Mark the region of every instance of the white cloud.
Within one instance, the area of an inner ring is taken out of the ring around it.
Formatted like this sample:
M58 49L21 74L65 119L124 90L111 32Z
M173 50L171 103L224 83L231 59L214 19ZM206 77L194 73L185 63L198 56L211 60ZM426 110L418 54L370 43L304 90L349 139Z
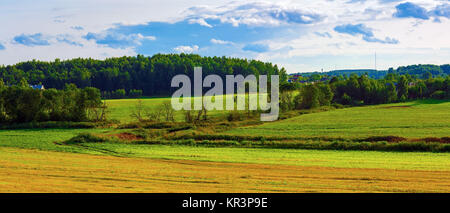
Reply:
M214 44L226 45L233 44L233 42L227 41L216 39L214 39L214 38L209 41Z
M208 24L203 18L199 18L197 19L190 19L188 22L191 24L199 24L199 25L208 27L212 28L212 25Z
M193 53L198 52L199 48L199 46L195 45L191 46L178 46L172 49L176 52L181 53Z
M234 26L244 25L257 26L278 26L288 24L312 24L320 22L325 16L324 14L315 9L305 7L300 4L291 4L275 3L263 1L246 3L236 2L232 2L224 6L217 7L203 6L192 7L185 11L188 17L192 17L195 20L200 20L215 19L219 20L223 23L228 23Z
M97 44L102 44L110 47L117 48L123 48L134 47L142 45L142 42L146 40L150 40L152 41L156 40L156 36L145 36L140 33L135 33L124 35L126 34L119 33L112 31L105 31L97 34L95 33L88 33L84 38L88 40L95 40Z

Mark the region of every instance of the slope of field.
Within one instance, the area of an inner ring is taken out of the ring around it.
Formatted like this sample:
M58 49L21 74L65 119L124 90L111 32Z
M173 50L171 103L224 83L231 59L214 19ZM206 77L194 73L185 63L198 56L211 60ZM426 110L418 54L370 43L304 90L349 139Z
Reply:
M36 149L45 150L66 152L85 153L89 153L96 154L100 152L98 152L80 148L74 146L58 145L58 141L59 142L70 139L80 133L87 133L85 132L96 133L105 132L110 131L107 129L21 129L17 130L0 130L0 147L11 147L29 149Z
M356 138L375 136L386 136L390 135L411 138L438 137L446 137L450 136L450 102L429 100L403 103L369 106L348 108L318 113L308 114L280 121L265 124L258 126L244 127L228 131L226 134L238 135L267 136L288 136L297 137L306 136L329 137Z
M119 121L123 123L129 122L136 121L131 115L135 107L139 100L141 100L143 105L146 109L146 110L151 111L155 110L165 102L170 102L171 98L146 98L142 99L127 99L107 100L105 101L108 106L110 112L109 119L114 119ZM176 121L183 121L184 116L182 111L177 111L174 116ZM212 111L207 114L210 116L217 116L225 114L225 112L221 111Z
M0 192L446 192L450 191L449 170L434 171L383 169L336 168L311 166L277 165L260 163L250 164L196 161L188 160L174 160L139 158L128 158L55 152L8 148L1 147L0 152L0 164L2 168L0 172ZM405 159L405 164L412 163Z
M144 98L142 99L119 99L105 100L106 103L108 107L109 113L110 111L109 119L113 119L118 120L122 122L129 122L134 120L131 116L132 111L135 107L138 102L138 100L141 100L143 105L150 110L154 110L160 105L167 101L170 101L170 98ZM176 114L176 119L181 119L181 113L180 115Z

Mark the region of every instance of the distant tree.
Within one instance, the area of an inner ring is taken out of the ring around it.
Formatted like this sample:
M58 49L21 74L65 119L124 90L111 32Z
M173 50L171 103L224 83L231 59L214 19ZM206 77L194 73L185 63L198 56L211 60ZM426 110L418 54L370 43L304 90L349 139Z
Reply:
M126 91L123 89L118 89L114 91L111 94L111 98L118 99L122 99L126 97Z
M387 82L386 93L386 97L387 101L385 102L390 103L392 103L397 101L397 96L398 98L397 94L396 85L395 87L394 83L390 82L388 84Z
M401 101L406 101L406 100L408 96L408 92L409 82L406 76L405 75L401 75L399 80L397 86L398 99Z
M345 105L349 105L352 104L352 100L350 96L349 96L345 93L344 93L341 99L341 103Z
M163 116L165 120L165 121L169 122L170 121L175 121L174 116L175 111L172 107L170 101L165 101L160 107L162 114L163 112Z
M295 107L295 103L294 99L293 92L289 91L284 91L286 92L281 92L280 97L280 103L279 101L281 111L286 111L293 110Z
M25 88L29 87L29 85L26 79L25 78L21 78L20 82L19 83L19 87Z
M130 115L131 117L136 119L141 122L142 121L144 120L145 110L146 112L145 106L143 104L142 100L139 99L136 103L133 109L132 110Z
M357 100L361 100L361 92L359 80L357 75L353 74L352 74L347 82L347 88L345 92L353 98L351 99Z
M431 79L433 76L431 72L428 71L422 74L422 79Z
M330 84L321 84L323 83L317 85L317 86L319 90L319 105L322 106L326 106L330 105L334 95L329 85Z
M316 85L311 84L304 87L303 88L300 94L301 102L299 107L297 108L304 109L310 109L315 108L320 106L319 95L319 90Z
M331 84L335 83L339 81L339 78L335 76L333 76L329 83Z
M138 98L142 97L142 90L133 89L129 91L129 97L132 98Z

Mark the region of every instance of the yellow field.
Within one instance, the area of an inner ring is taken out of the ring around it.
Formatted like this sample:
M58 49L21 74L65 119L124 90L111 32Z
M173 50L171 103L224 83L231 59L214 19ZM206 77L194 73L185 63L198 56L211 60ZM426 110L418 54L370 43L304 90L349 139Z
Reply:
M430 171L387 169L334 168L330 167L281 165L266 164L209 162L189 160L173 160L138 158L128 158L33 150L1 147L0 152L0 192L450 192L450 171Z

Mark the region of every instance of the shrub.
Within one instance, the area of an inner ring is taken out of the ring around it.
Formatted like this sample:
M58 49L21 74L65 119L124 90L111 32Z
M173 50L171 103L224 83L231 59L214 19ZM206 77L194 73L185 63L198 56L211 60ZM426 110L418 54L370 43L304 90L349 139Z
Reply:
M87 143L91 143L104 142L108 141L104 138L102 138L89 133L82 133L64 142L67 144L72 144Z
M227 120L231 122L232 121L242 121L244 117L242 113L236 110L235 110L228 112L227 116Z
M138 98L142 97L143 92L141 91L143 90L131 89L129 92L129 97L132 98Z
M434 92L430 95L431 98L436 99L445 99L446 97L446 93L443 91L439 90Z

